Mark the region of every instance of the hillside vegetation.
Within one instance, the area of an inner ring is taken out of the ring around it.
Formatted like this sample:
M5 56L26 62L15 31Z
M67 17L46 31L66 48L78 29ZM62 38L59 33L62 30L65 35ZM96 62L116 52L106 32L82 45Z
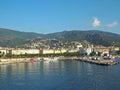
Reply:
M52 39L54 38L59 40L68 41L81 41L85 40L96 45L100 45L109 46L113 44L113 43L117 45L120 45L120 35L118 34L107 32L100 31L96 30L82 31L78 30L66 31L53 33L47 34L43 34L28 32L22 32L8 29L0 28L0 46L15 47L25 43L29 40L39 37L44 38L50 38L48 39L52 38Z
M56 38L61 40L70 41L75 41L73 40L77 41L81 41L85 40L96 45L100 45L109 46L113 44L114 43L118 45L120 45L119 41L120 43L120 35L118 34L107 32L100 31L96 30L82 31L76 30L72 30L74 31L65 31L56 33L48 34L47 37L52 38Z
M27 40L36 38L37 37L42 36L42 34L40 34L29 32L22 32L8 29L0 28L0 46L7 46L12 47L10 46L14 47L14 46L22 44L26 42Z

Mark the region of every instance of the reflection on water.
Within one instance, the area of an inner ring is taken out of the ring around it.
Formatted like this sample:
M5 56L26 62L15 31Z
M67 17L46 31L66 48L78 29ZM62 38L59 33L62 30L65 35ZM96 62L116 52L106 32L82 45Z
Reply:
M120 65L108 66L101 66L87 63L78 61L67 61L49 62L44 62L40 61L42 62L24 63L20 63L5 65L1 65L0 68L0 90L114 90L119 90L120 88L119 83L120 85L120 77L119 79L120 73Z

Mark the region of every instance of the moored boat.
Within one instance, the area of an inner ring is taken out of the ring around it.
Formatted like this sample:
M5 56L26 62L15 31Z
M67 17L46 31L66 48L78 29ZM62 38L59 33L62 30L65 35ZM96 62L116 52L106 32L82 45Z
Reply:
M37 61L41 59L39 58L35 57L30 59L32 61Z
M117 57L113 56L107 56L102 58L105 60L117 60Z
M49 61L57 61L59 59L56 57L44 57L46 58L42 58L42 60Z

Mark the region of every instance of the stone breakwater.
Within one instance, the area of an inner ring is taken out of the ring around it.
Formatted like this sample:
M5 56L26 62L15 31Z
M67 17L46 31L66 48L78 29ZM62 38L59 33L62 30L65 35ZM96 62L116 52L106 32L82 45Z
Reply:
M119 63L119 62L111 60L105 60L101 59L97 60L93 60L88 58L78 57L64 57L59 59L60 60L75 60L89 63L100 65L109 66L114 65Z
M109 66L114 65L119 63L117 61L107 60L98 61L94 60L78 60L81 61L86 62L99 65Z

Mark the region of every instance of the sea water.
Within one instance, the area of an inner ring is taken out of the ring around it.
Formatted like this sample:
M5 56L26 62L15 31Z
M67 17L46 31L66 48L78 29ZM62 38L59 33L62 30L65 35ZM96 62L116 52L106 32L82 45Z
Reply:
M120 90L120 64L115 65L111 66L102 66L88 63L79 61L71 60L66 60L68 61L64 61L46 62L46 61L27 63L18 63L12 64L0 65L0 90Z

